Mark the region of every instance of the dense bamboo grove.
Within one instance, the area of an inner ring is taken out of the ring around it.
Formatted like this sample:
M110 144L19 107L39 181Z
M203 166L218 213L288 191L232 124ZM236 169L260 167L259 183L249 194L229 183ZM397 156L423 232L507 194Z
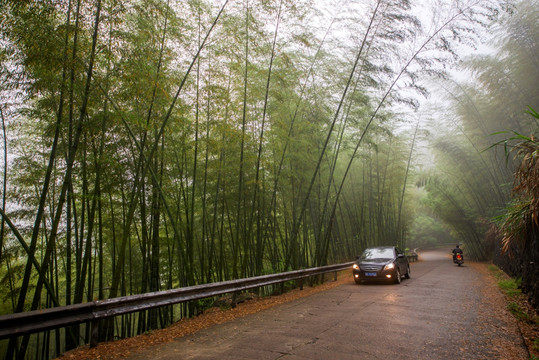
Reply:
M410 183L412 159L418 128L411 134L398 130L406 120L391 107L400 103L413 110L418 106L416 95L427 93L419 80L428 76L442 76L444 65L451 62L456 44L476 41L476 30L507 9L508 2L483 1L437 7L436 22L422 25L410 0L384 0L331 4L284 0L268 1L250 0L218 2L159 0L67 0L59 1L8 1L2 3L1 110L4 143L2 229L0 240L2 314L328 264L350 260L367 246L381 244L408 245L407 230L413 219L407 194ZM7 356L47 358L88 340L84 326L6 342ZM102 332L107 338L132 336L196 313L203 304L190 305L122 317L105 326Z
M539 28L537 20L538 1L518 3L513 15L505 18L500 24L492 28L493 40L488 44L493 48L488 55L470 56L462 65L470 79L443 82L438 93L450 99L449 107L439 102L436 107L447 114L442 121L434 116L429 123L437 126L437 134L432 133L430 140L436 160L436 168L426 174L423 180L428 191L428 200L437 216L450 228L454 238L467 246L470 255L483 260L490 259L496 245L487 239L486 233L503 222L507 207L511 213L512 192L516 169L521 160L514 154L508 156L516 142L511 140L516 132L526 137L536 137L539 132L539 124L536 117L530 115L530 109L539 109L539 92L537 86L539 79L538 57L539 51Z

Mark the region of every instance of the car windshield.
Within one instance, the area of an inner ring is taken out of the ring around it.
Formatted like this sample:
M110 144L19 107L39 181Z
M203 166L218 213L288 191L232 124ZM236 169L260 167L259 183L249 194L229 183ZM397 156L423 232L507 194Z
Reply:
M373 248L369 249L366 249L363 253L360 260L384 259L390 259L394 258L394 253L393 248Z

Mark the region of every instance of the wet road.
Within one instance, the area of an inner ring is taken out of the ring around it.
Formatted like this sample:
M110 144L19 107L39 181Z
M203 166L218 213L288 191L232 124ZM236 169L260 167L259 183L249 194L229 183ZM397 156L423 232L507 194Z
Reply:
M355 285L350 274L350 282L336 288L288 303L196 333L133 355L130 359L363 359L449 359L453 358L480 359L508 358L500 353L500 346L511 347L510 352L515 359L527 359L527 353L513 321L510 317L493 315L492 304L485 294L485 277L473 266L456 267L444 252L423 252L421 262L411 264L411 279L404 279L400 285L385 284Z

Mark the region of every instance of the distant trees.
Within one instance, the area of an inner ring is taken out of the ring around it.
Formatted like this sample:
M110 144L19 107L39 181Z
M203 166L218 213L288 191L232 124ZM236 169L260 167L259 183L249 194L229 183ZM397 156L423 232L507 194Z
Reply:
M494 51L489 55L471 56L462 65L472 81L447 82L440 91L452 101L451 109L438 111L446 116L434 116L431 124L436 124L439 133L431 135L431 143L436 155L436 170L431 172L426 183L431 205L438 217L450 226L456 240L465 244L470 254L483 260L491 256L493 247L484 237L494 218L502 214L510 199L513 173L516 169L513 159L505 157L503 147L493 145L507 137L503 132L514 131L524 134L534 134L537 130L537 120L526 114L528 106L535 108L539 105L539 93L536 85L539 78L537 63L539 28L533 10L538 5L536 1L517 3L513 16L507 16L495 31L495 40L490 44Z

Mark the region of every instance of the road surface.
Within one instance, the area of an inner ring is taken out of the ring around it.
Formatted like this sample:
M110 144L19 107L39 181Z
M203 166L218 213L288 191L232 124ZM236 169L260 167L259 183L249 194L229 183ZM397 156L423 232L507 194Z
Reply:
M466 264L462 267L456 267L445 253L438 251L422 253L422 261L411 264L411 279L404 279L400 285L385 284L355 285L350 274L350 281L339 287L269 309L177 339L170 343L152 347L131 355L128 359L288 359L455 359L528 359L528 354L514 320L492 300L492 283L477 267Z

